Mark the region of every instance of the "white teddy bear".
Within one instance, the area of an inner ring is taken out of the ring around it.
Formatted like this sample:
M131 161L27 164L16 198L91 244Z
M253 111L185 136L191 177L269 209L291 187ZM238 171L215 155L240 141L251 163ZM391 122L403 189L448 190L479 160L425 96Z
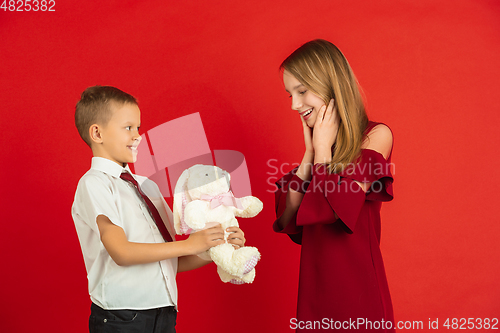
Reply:
M229 227L238 226L238 220L234 217L254 217L262 210L263 204L257 197L249 196L236 199L230 190L230 174L219 167L199 164L191 167L182 173L177 182L174 195L174 226L177 234L187 234L204 229L212 225L206 223L219 222L225 230ZM217 270L222 281L235 284L252 283L255 277L255 267L261 255L255 247L243 247L236 249L230 244L226 243L213 247L199 256L207 260L213 260L217 266ZM228 233L225 231L225 239L227 240Z

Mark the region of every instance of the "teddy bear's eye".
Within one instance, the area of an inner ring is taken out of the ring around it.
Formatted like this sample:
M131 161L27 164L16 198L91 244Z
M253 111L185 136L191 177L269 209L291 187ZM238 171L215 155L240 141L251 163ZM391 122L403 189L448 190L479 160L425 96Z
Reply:
M205 175L208 176L208 174Z

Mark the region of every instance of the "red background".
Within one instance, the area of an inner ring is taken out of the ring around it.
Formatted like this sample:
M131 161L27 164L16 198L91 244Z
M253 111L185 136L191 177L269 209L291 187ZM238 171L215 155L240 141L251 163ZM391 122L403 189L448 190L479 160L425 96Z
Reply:
M74 106L84 88L97 84L114 85L136 96L141 103L143 131L189 113L200 112L211 149L236 150L245 155L254 194L264 202L264 211L254 219L241 221L249 245L257 246L263 255L253 285L235 286L220 283L213 266L177 275L180 293L178 332L286 332L295 311L298 280L299 248L283 235L273 234L271 227L274 217L272 187L267 183L274 169L267 164L299 163L303 149L301 124L283 89L278 66L287 55L304 42L318 37L332 41L344 51L365 91L370 119L386 122L394 131L395 200L383 206L382 248L397 320L407 321L436 319L500 317L499 280L500 268L498 200L499 171L498 143L500 72L500 4L497 0L341 1L158 1L56 2L55 12L0 12L0 106L2 130L2 231L0 235L2 302L2 332L86 332L90 304L84 265L70 210L77 181L89 167L91 153L79 137L73 123Z

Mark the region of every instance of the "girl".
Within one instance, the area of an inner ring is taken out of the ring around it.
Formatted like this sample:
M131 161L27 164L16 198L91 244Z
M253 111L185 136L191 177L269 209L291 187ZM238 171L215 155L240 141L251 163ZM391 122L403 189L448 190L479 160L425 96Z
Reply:
M302 122L305 145L304 157L300 165L277 182L275 231L288 234L293 241L302 245L300 267L297 318L290 326L299 330L350 329L355 328L362 331L394 332L392 305L380 249L380 214L381 202L393 200L390 164L393 140L391 131L386 125L368 121L357 81L345 57L336 46L326 40L315 40L304 44L281 63L285 89L290 95L293 108Z

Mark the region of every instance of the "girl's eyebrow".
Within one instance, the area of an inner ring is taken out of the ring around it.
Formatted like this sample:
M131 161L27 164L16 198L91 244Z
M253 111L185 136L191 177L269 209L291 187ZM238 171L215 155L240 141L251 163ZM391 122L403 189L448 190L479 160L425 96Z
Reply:
M292 90L295 90L303 86L303 85L301 82L300 84L292 88ZM288 92L290 91L286 90L284 91Z

